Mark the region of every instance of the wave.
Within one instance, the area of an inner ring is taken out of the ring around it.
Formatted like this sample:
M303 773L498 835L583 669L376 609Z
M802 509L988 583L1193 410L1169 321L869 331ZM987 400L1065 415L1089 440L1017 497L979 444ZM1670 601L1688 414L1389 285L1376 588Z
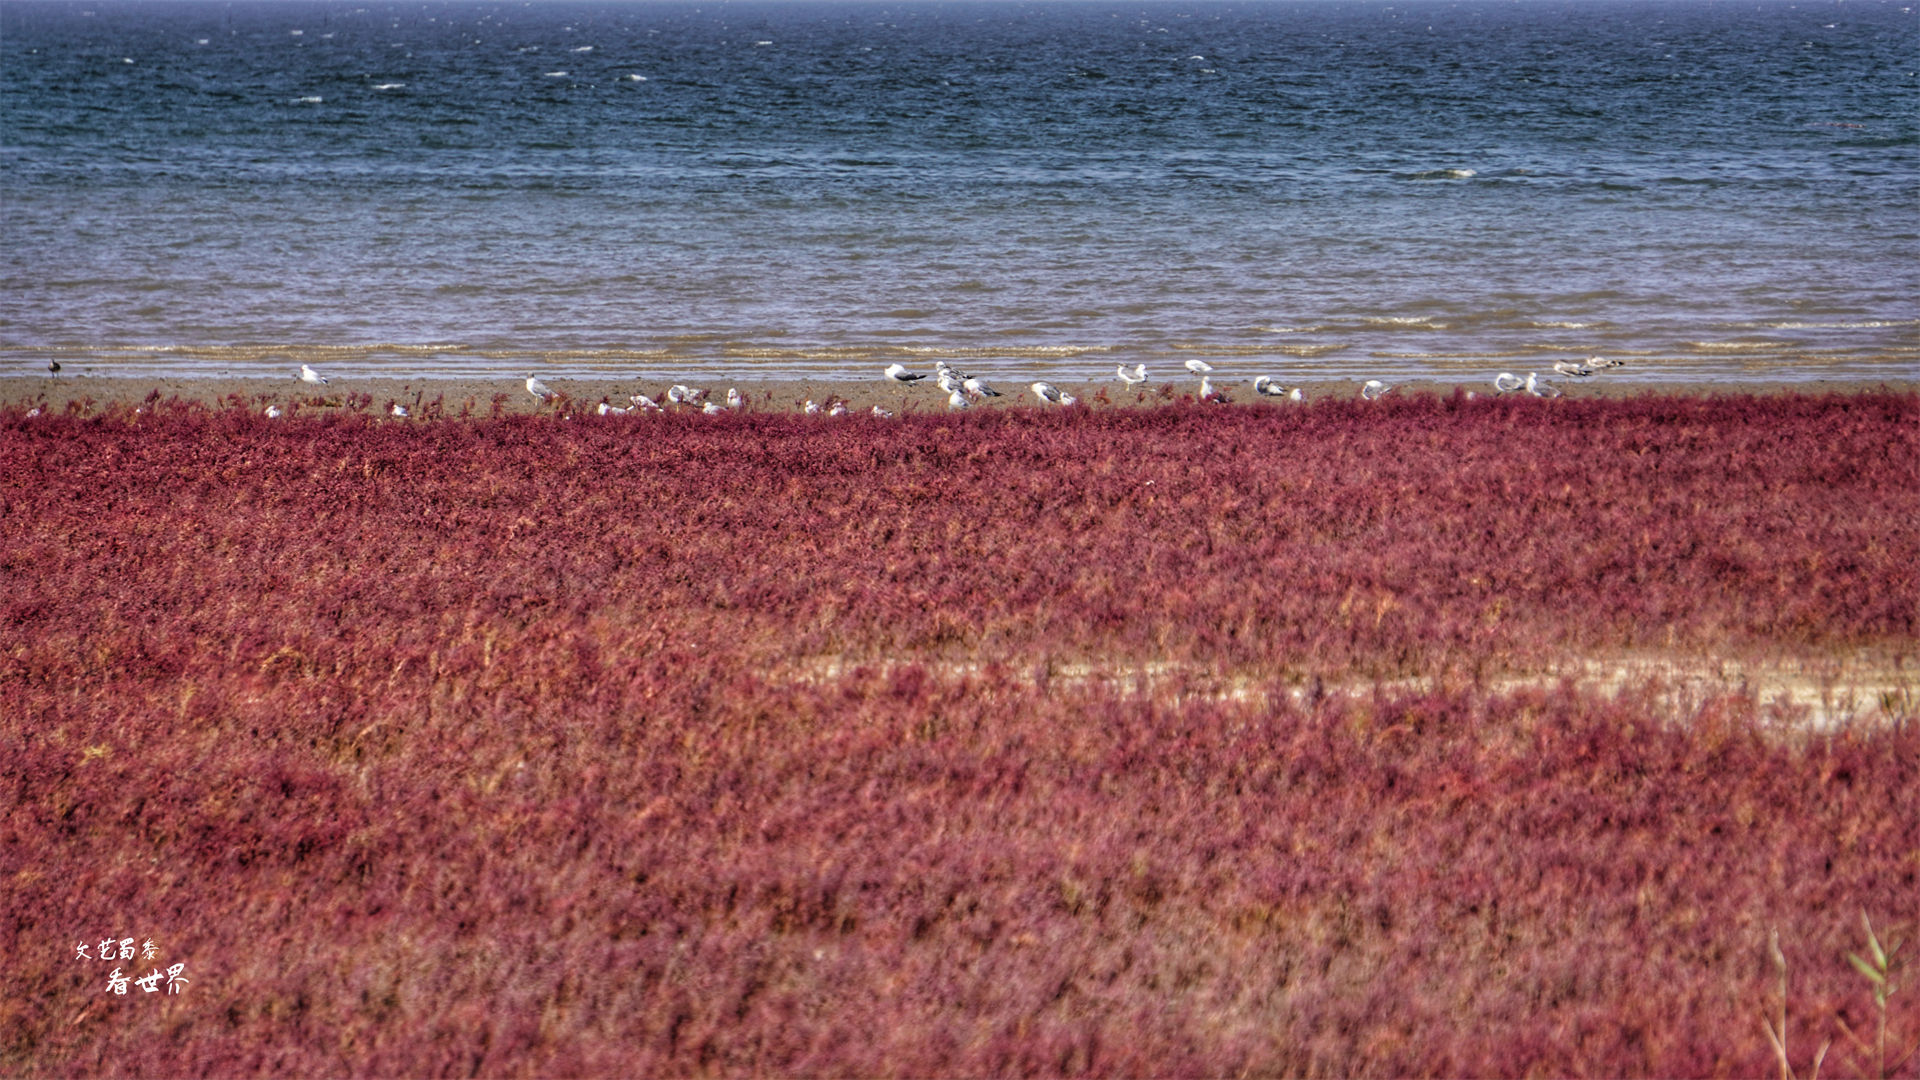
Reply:
M1681 343L1684 347L1699 352L1720 354L1746 352L1771 352L1792 348L1794 343L1765 341L1689 341Z
M1920 319L1912 320L1873 320L1849 322L1809 322L1793 321L1765 322L1749 324L1757 328L1788 330L1825 329L1882 329L1920 326Z

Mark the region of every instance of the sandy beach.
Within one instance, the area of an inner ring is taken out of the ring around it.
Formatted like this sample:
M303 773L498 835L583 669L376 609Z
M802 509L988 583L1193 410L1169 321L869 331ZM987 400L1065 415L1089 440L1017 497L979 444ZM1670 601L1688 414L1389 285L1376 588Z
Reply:
M78 376L60 374L0 379L0 405L64 411L76 403L84 412L119 405L175 399L214 405L327 409L348 405L350 396L366 395L377 409L400 403L411 410L438 401L447 414L490 414L498 397L505 412L535 412L540 406L517 379L454 378L412 379L333 377L322 387L298 379ZM800 411L809 399L824 407L837 400L860 412L877 406L895 412L947 411L946 395L928 380L905 386L877 378L869 380L716 380L693 383L709 391L710 400L723 400L728 388L737 387L756 411ZM1690 382L1636 380L1630 374L1604 373L1582 380L1555 376L1552 382L1568 399L1646 395L1815 394L1920 389L1917 381L1811 380L1793 382L1729 380ZM1140 407L1190 400L1198 390L1198 379L1183 376L1129 389L1118 382L1051 381L1090 407ZM663 401L670 382L633 378L576 379L553 377L544 380L565 402L592 407L603 401L623 407L638 393ZM1492 396L1493 388L1479 381L1416 380L1394 385L1393 394L1449 394L1457 388ZM1305 401L1357 397L1358 385L1349 380L1299 382ZM1037 402L1025 383L995 380L1001 396L980 401L978 407L1034 406ZM1214 389L1230 403L1262 402L1244 379L1218 380Z

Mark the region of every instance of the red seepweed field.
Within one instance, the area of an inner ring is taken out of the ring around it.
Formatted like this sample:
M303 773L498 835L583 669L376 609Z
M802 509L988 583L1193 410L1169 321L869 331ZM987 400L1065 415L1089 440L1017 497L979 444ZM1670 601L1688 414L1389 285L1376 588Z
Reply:
M1881 394L1541 402L1429 397L1287 408L1186 406L839 419L780 415L384 420L348 408L316 420L173 402L91 416L0 413L0 741L1 1072L37 1075L1435 1075L1776 1076L1920 1076L1920 723L1920 397ZM1818 700L1767 692L1782 672Z

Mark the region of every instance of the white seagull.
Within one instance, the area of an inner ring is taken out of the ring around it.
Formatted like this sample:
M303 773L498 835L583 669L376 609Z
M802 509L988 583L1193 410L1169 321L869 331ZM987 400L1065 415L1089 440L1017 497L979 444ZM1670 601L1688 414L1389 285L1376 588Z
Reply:
M316 385L327 385L329 380L307 364L301 364L300 378L304 382Z
M1214 370L1214 366L1198 358L1186 360L1184 367L1190 372L1196 374L1201 374L1208 373Z
M958 410L970 407L970 402L962 390L956 389L950 393L948 400L948 406L950 410Z
M746 406L746 399L737 388L729 388L726 399L726 408L738 410Z
M1584 363L1586 367L1596 371L1623 366L1623 360L1605 358L1598 356L1590 356Z
M1377 399L1390 391L1392 387L1381 381L1376 379L1364 382L1360 392L1363 398L1370 401Z
M1253 381L1253 388L1256 394L1267 397L1284 398L1290 398L1294 400L1300 400L1302 395L1298 389L1289 390L1268 376L1258 376Z
M631 410L627 408L623 408L611 405L610 403L603 401L598 405L598 415L604 416L609 415L627 415Z
M1065 396L1056 388L1047 382L1034 382L1030 388L1042 404L1066 404Z
M1524 387L1529 394L1537 397L1556 398L1562 396L1562 392L1556 387L1538 379L1537 373L1530 372L1524 383Z
M984 397L994 397L1003 396L998 392L976 377L969 377L962 382L962 388L972 394Z
M951 393L964 389L964 383L953 371L943 369L936 375L936 384L944 391Z
M524 385L529 393L544 403L553 401L557 395L535 375L529 374Z
M890 411L878 405L872 406L872 415L879 418L891 418L894 414Z
M1519 377L1509 372L1501 372L1494 378L1493 384L1497 392L1504 394L1514 392L1522 389L1526 382Z
M888 366L885 371L886 378L905 384L909 384L927 378L925 374L909 372L902 364L895 363Z
M1127 386L1132 387L1147 381L1147 375L1144 363L1136 365L1133 371L1129 372L1124 365L1117 366L1116 370L1117 378Z
M1566 376L1578 378L1583 378L1593 375L1596 369L1584 364L1567 361L1560 361L1552 365L1555 371Z
M649 411L660 411L662 407L652 398L643 394L630 395L630 401L633 406Z
M848 415L849 409L843 401L834 401L829 410L829 416L834 417L838 417Z
M819 405L811 399L804 401L803 410L806 415L818 415L821 411Z
M265 415L269 418L279 418L283 416L283 412L278 405L269 405L265 411ZM28 415L36 415L39 411L36 409L33 413Z
M726 407L717 403L707 402L702 407L703 414L708 416L723 415L729 411Z
M407 418L410 414L406 406L398 403L393 403L391 410L391 415L398 418Z

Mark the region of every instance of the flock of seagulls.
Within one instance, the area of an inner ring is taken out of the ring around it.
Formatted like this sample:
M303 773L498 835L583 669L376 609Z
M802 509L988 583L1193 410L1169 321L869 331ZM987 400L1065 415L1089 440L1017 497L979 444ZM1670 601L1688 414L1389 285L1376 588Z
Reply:
M1553 398L1562 397L1562 391L1556 386L1540 378L1538 372L1529 372L1524 379L1512 372L1502 372L1495 376L1494 387L1498 393L1505 394L1523 391L1535 397ZM1622 366L1624 361L1594 356L1582 362L1564 361L1556 362L1553 366L1554 371L1565 376L1582 379L1590 377L1601 371Z
M674 383L659 400L642 393L629 396L629 406L617 406L603 400L596 409L600 416L666 411L670 405L699 410L706 415L722 415L747 408L749 399L737 388L728 388L724 404L707 401L707 390ZM914 372L897 362L885 367L884 378L907 388L930 378L946 395L949 410L961 410L1002 394L979 377L967 374L945 361L937 361L934 375ZM1535 397L1557 398L1563 391L1531 371L1524 378L1508 371L1495 375L1493 385L1499 395L1523 391ZM1583 379L1624 364L1619 360L1594 356L1582 361L1556 361L1552 370L1570 378ZM1198 358L1185 361L1186 372L1199 378L1197 400L1221 404L1231 400L1211 383L1215 366ZM1304 402L1303 388L1284 385L1271 375L1258 375L1250 383L1256 398ZM1028 388L1041 405L1073 406L1079 399L1046 381L1035 381ZM1116 379L1130 389L1146 384L1150 377L1144 363L1116 366ZM531 372L523 383L527 392L543 407L559 400L559 395ZM809 399L801 407L806 415L846 416L852 411L844 401L831 400L824 406ZM1358 393L1363 400L1375 401L1392 391L1394 386L1376 378L1363 382ZM327 377L304 362L299 369L299 380L310 385L330 385ZM395 418L408 418L409 412L405 405L393 404L390 411ZM875 404L870 410L873 417L892 417L894 412ZM267 416L275 419L286 414L277 404L266 409Z

